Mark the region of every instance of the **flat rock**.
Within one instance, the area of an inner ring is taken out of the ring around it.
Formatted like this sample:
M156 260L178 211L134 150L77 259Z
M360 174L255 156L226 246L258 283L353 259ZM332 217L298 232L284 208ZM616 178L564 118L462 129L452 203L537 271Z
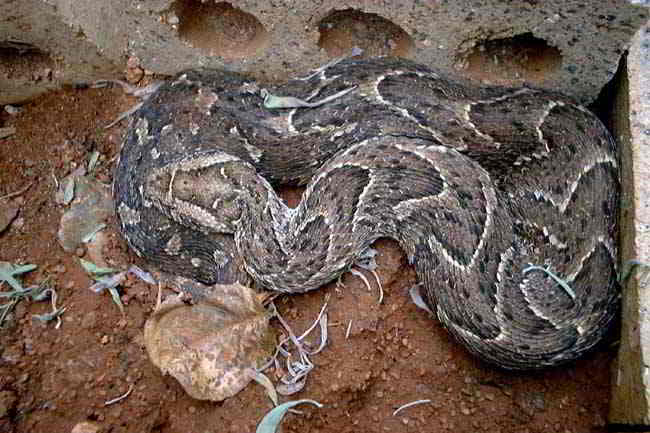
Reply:
M107 219L114 213L110 188L91 177L83 176L77 176L75 179L74 198L69 208L62 216L57 237L60 244L66 252L72 252Z

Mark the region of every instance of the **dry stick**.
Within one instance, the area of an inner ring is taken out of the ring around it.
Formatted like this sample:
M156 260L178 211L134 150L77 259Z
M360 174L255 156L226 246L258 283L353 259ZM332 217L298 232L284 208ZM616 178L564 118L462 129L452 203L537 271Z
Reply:
M380 305L383 301L384 296L383 287L381 282L377 273L374 269L370 269L371 274L372 273L376 280L378 284L379 292L379 298L378 302Z
M22 194L28 190L33 184L33 182L31 183L19 190L0 197L0 200L2 200L10 198L21 195Z
M116 398L109 400L104 403L104 406L108 406L118 402L128 397L133 390L134 389L133 384L131 384L127 392L124 394Z
M350 273L358 277L363 280L364 283L368 290L369 291L373 290L372 289L370 284L368 280L363 273L355 269L350 269Z
M403 405L398 408L393 412L393 416L397 415L399 412L406 408L421 404L429 403L432 401L429 399L424 399L422 400L417 400Z

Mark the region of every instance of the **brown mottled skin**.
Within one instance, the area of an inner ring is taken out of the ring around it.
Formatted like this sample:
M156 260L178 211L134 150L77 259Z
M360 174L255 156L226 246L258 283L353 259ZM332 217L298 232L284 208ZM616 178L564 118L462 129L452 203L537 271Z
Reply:
M157 268L207 284L254 281L269 289L295 293L315 289L344 273L376 238L388 236L399 241L423 284L425 300L445 326L471 352L492 363L508 369L535 369L571 361L600 342L616 314L619 294L616 279L616 211L619 184L615 142L595 116L566 97L538 90L482 87L451 80L413 62L393 59L346 59L304 79L267 89L270 94L316 101L353 87L353 91L315 108L266 109L258 84L242 75L218 71L187 71L161 87L135 114L124 143L113 189L122 231L132 248ZM307 184L300 206L292 211L276 196L272 184ZM522 271L530 264L545 267L568 282L576 298L542 270Z

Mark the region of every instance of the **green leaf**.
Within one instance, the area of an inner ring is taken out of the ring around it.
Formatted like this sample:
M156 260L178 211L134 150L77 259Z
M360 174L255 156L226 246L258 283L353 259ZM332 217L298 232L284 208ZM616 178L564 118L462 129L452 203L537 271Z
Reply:
M638 260L629 260L623 264L623 268L619 274L618 279L619 283L624 283L630 276L635 269L638 268L650 269L650 264L642 262Z
M88 167L88 173L92 172L98 161L100 154L98 151L93 151L89 158Z
M278 406L266 414L260 423L257 428L256 433L275 433L286 412L290 409L296 406L304 403L308 403L319 407L319 408L324 406L320 403L309 399L304 399L287 402Z
M124 307L121 301L121 299L119 293L115 287L109 287L108 289L113 301L119 308L122 314L123 312L124 314Z
M54 310L52 312L39 315L35 314L31 315L35 318L43 322L48 322L57 318L63 314L67 308L68 307L64 307L64 308Z
M277 393L273 384L267 376L262 373L255 370L256 369L251 369L249 372L254 381L264 387L269 397L275 406L279 405L278 404L278 398Z
M67 181L67 183L64 189L63 200L63 205L67 205L72 201L74 197L75 187L75 180L74 176L70 176Z
M525 274L535 270L544 272L563 288L566 293L575 301L576 297L574 290L572 289L566 281L551 271L547 268L535 265L531 265L521 271Z
M80 262L85 271L94 279L96 280L102 276L119 272L118 270L111 268L106 268L100 267L91 262L87 261L83 259L80 259Z
M29 272L37 268L37 266L33 264L28 264L19 266L6 262L0 262L0 281L4 281L8 283L13 289L19 292L25 292L25 290L20 283L14 276Z
M105 223L100 223L81 239L83 243L87 243L93 240L93 239L97 233L107 227Z

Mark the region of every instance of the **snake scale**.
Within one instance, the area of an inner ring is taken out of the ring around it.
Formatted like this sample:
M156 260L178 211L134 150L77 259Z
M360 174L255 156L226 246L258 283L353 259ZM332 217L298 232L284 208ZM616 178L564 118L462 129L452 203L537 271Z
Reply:
M375 240L384 236L398 241L421 281L424 300L451 334L475 355L505 369L536 369L572 361L601 341L618 311L619 289L616 279L617 247L618 166L615 142L597 117L565 96L531 88L480 87L442 74L407 60L383 58L359 59L349 58L323 66L310 75L262 90L256 81L235 73L213 70L189 70L162 85L133 116L123 144L114 182L115 205L121 231L132 249L154 267L204 284L229 283L250 278L267 289L295 293L315 289L345 273ZM272 188L283 184L307 185L298 207L289 209Z

